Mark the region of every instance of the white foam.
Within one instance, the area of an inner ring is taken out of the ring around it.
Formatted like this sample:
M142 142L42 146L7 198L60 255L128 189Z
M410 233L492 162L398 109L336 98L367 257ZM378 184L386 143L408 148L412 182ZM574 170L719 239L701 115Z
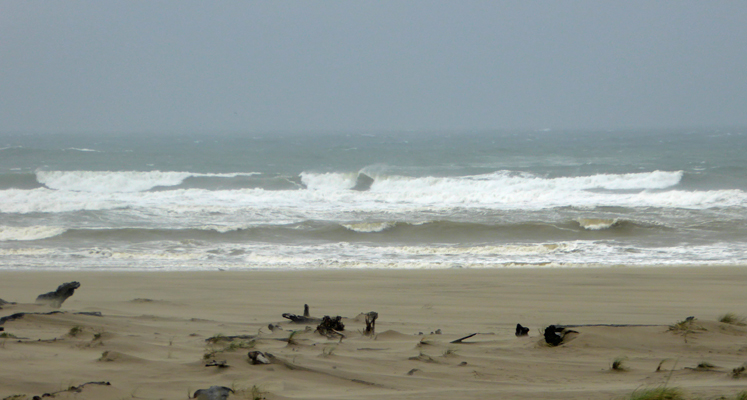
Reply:
M230 215L239 213L254 216L247 223L274 223L278 221L321 220L350 220L350 213L377 213L384 217L393 213L426 212L430 215L453 214L455 209L470 210L536 210L560 207L592 208L602 206L701 209L724 207L746 207L747 193L739 190L693 191L666 191L631 193L600 193L575 190L521 190L501 189L461 190L445 185L441 179L436 186L398 185L396 189L390 185L387 190L373 187L369 192L306 190L269 191L259 189L221 190L216 191L193 189L150 192L86 192L62 191L39 188L29 190L11 189L0 191L0 212L13 213L45 212L50 213L93 210L129 209L146 211L150 215L204 214L209 213Z
M358 174L356 173L314 173L304 172L300 174L302 183L306 185L309 190L334 191L348 190L354 187L355 185Z
M169 172L153 171L147 172L125 171L120 172L104 171L36 171L37 181L50 189L96 193L138 192L148 190L158 186L173 186L181 184L191 174L184 172Z
M341 225L347 229L355 232L364 233L376 233L383 232L395 226L397 222L370 222L366 223L346 223Z
M60 235L66 231L66 229L61 227L47 226L32 226L22 227L0 226L0 241L30 241L44 239Z
M746 207L747 193L741 190L688 191L671 189L682 177L681 171L578 177L548 178L502 171L485 175L461 177L409 177L371 174L375 180L368 192L352 191L357 174L322 174L304 173L301 177L310 190L279 190L245 189L228 190L182 189L163 191L146 191L155 186L177 185L189 176L212 176L229 177L254 174L197 174L182 172L93 172L89 171L51 172L38 171L37 178L48 187L28 190L12 189L0 191L0 213L51 213L100 210L127 209L153 217L196 216L226 216L220 225L259 224L313 220L336 221L349 224L348 229L362 231L378 231L389 228L384 225L366 227L351 225L346 221L379 219L390 220L392 214L427 212L430 219L453 215L454 210L470 211L499 210L536 210L560 207L592 208L605 206L704 209L722 207ZM637 188L640 192L588 191L599 188ZM239 224L228 220L231 215L242 218ZM356 216L360 213L366 213L362 219Z
M621 246L613 242L584 241L494 246L446 246L432 245L403 247L395 246L368 245L364 243L335 243L307 245L280 245L256 243L220 244L189 242L160 242L145 246L140 245L111 248L71 249L67 248L49 249L0 249L1 269L34 267L58 269L89 269L200 270L220 268L243 269L339 269L362 268L392 269L502 268L597 267L623 265L633 266L716 265L747 265L747 245L740 243L717 243L699 246L687 245L672 247L637 247Z
M232 232L239 231L252 228L258 225L243 224L245 225L203 225L196 229L207 231L214 231L218 233L227 233Z
M483 256L490 255L494 256L499 255L539 255L572 251L577 247L572 243L549 243L547 244L502 245L493 245L462 247L457 246L453 247L433 246L407 246L399 247L397 250L403 253L423 255L425 254L434 255L476 255Z
M601 174L589 176L572 177L545 178L525 173L516 174L509 171L500 171L494 173L482 175L462 177L434 177L414 178L391 176L393 177L378 177L372 186L372 190L385 191L403 191L408 188L420 190L426 192L441 192L447 190L454 192L472 193L476 194L499 191L540 193L563 192L598 189L617 190L640 190L663 189L675 186L682 180L683 171L668 172L658 171L647 173L617 174Z
M180 185L187 177L216 177L231 178L239 176L249 176L254 175L258 173L236 173L206 174L185 172L139 171L37 171L36 176L38 182L51 189L95 193L121 193L146 191L159 186L167 187Z
M576 220L583 229L590 230L603 230L611 228L616 225L619 221L618 219L590 218L580 218Z
M0 256L20 256L24 257L33 256L31 257L46 256L55 253L55 250L47 248L18 248L16 249L10 248L8 249L0 249Z

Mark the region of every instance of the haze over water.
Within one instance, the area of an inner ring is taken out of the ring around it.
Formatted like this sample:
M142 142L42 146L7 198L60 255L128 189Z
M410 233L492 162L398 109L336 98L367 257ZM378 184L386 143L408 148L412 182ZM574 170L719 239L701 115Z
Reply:
M0 135L0 268L43 269L147 269L427 268L562 267L572 266L744 264L747 260L747 149L747 129L701 129L697 130L385 132L357 131L305 135L272 133L242 134L100 135Z

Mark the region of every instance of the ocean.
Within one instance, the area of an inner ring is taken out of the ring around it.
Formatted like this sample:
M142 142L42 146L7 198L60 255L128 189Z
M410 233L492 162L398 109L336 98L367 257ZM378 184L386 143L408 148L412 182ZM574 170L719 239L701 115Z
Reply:
M747 129L693 129L689 130L404 132L145 134L0 134L0 269L53 270L212 270L524 268L711 265L747 265Z

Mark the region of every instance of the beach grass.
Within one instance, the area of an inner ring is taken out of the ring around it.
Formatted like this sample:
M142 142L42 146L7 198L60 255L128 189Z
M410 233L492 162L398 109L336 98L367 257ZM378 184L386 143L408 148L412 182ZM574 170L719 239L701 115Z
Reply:
M747 325L745 322L747 320L745 317L741 317L733 313L727 313L719 316L718 321L724 323L732 325L743 326Z
M626 359L627 361L627 357L618 357L613 360L613 361L611 365L611 369L612 371L623 372L628 370L627 366L625 364Z
M686 398L679 388L662 386L660 387L635 391L628 399L631 400L686 400Z

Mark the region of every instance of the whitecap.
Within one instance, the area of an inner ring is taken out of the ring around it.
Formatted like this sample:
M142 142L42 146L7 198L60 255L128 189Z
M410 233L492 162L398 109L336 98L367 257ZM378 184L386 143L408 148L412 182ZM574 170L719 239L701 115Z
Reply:
M616 218L612 219L598 218L580 218L575 221L578 222L581 227L587 230L603 230L611 228L617 225L620 221Z
M340 224L344 227L349 230L360 233L378 233L383 232L395 226L396 226L396 222L367 222L365 223L354 223Z
M61 227L47 226L30 226L22 227L0 226L0 241L30 241L44 239L60 235L66 231L66 229Z

